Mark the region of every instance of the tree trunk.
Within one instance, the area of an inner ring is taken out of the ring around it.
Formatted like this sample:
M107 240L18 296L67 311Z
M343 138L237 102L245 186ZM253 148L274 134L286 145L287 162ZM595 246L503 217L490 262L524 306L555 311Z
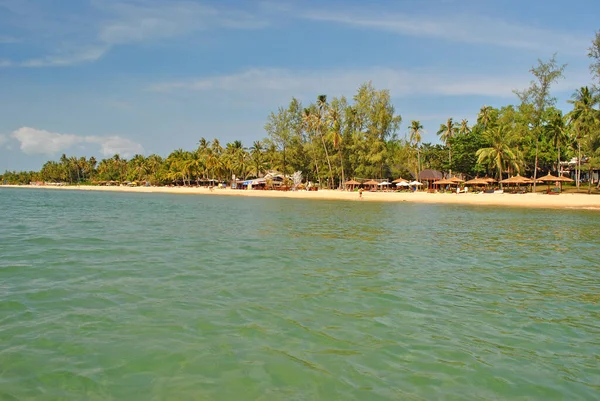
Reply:
M328 189L329 187L330 189L333 183L332 168L331 164L326 145L322 132L319 132L324 149L329 170Z
M449 172L450 178L452 175L452 157L451 146L449 146Z
M577 190L579 193L580 187L580 180L581 160L581 151L580 142L578 139L578 158L576 178L577 182L576 188L577 186Z
M533 193L537 192L536 191L537 172L538 164L538 152L539 142L537 136L536 139L536 145L535 162L534 167L533 186Z
M344 187L345 177L344 173L343 160L343 154L341 148L339 148L340 161L341 171L341 181L340 185L343 189Z

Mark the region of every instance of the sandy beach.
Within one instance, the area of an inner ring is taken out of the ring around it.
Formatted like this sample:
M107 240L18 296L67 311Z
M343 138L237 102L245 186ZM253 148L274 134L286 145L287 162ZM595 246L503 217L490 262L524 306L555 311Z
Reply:
M138 187L116 186L33 186L0 185L0 188L24 188L58 190L100 191L117 192L142 193L162 193L191 195L234 196L307 199L322 200L337 200L379 202L403 202L499 206L545 208L580 209L600 210L600 196L584 194L561 194L557 195L537 194L505 194L464 193L459 194L449 193L403 192L364 192L361 199L357 192L350 192L335 190L303 191L289 191L239 190L225 188L217 188L211 189L203 187Z

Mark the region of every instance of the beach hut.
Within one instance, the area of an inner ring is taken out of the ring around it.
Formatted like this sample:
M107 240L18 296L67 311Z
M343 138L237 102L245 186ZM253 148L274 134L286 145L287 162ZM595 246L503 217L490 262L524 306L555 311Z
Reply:
M349 180L344 183L345 189L349 191L352 191L361 184L359 182L355 180Z
M430 169L423 169L425 170L421 171L416 181L426 183L428 188L431 187L434 182L441 180L444 178L442 172L436 170Z

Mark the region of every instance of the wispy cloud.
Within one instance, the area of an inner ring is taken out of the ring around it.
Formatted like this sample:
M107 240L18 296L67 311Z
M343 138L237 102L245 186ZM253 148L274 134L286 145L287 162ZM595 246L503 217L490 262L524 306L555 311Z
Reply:
M18 43L22 41L18 38L11 36L4 35L0 35L0 44L9 44Z
M92 144L99 145L99 151L105 156L110 156L117 153L125 157L129 157L137 153L144 154L144 149L142 145L129 139L114 135L106 137L96 136L85 136L70 134L56 133L29 127L22 127L13 132L11 136L19 142L21 151L26 154L31 155L39 154L46 155L54 155L67 150L75 145L82 144Z
M99 59L116 46L156 41L185 36L201 31L208 31L218 29L259 29L268 25L266 20L249 13L224 7L204 5L195 1L159 0L140 1L134 0L92 0L92 8L85 17L86 23L62 14L54 15L52 11L44 10L30 6L27 16L16 4L10 9L15 18L24 20L22 28L38 39L43 37L48 48L57 48L57 41L64 50L25 60L0 60L0 67L58 67L93 62ZM27 23L30 14L34 14L37 20L45 21L60 20L63 25L57 26L45 22L38 25ZM0 35L0 42L17 40L16 38Z
M185 35L193 32L216 28L243 29L256 29L266 26L266 21L244 12L213 7L189 1L151 1L143 3L126 1L118 2L95 2L97 8L113 17L101 26L98 37L102 42L113 45L139 42Z
M48 67L67 66L96 61L104 55L108 49L108 47L92 47L94 48L81 49L81 50L66 54L51 55L40 58L27 60L20 63L17 65L24 67Z
M329 23L337 23L364 29L378 30L416 37L428 37L450 41L474 44L486 44L521 49L540 50L585 56L585 51L590 38L567 32L562 32L508 22L504 20L482 15L457 14L451 11L442 16L423 15L403 13L390 13L389 11L373 12L371 7L360 9L347 8L335 10L295 9L287 8L289 14L298 18ZM286 8L279 8L282 13Z
M455 74L432 72L428 73L386 68L372 68L360 70L296 71L281 69L251 69L243 72L227 75L219 75L192 80L158 83L150 86L148 90L160 92L188 91L225 92L237 94L244 93L248 95L282 93L288 96L313 96L317 93L328 93L334 95L353 94L359 85L367 81L372 81L377 87L388 88L393 96L399 97L411 95L428 95L432 94L452 96L473 95L508 97L513 96L512 89L526 87L530 78L526 75L504 76L493 75Z

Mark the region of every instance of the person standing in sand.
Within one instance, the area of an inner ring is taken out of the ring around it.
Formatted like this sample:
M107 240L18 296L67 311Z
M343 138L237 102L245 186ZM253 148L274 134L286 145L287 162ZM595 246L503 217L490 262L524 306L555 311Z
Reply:
M359 199L362 199L363 189L361 188L359 188Z

